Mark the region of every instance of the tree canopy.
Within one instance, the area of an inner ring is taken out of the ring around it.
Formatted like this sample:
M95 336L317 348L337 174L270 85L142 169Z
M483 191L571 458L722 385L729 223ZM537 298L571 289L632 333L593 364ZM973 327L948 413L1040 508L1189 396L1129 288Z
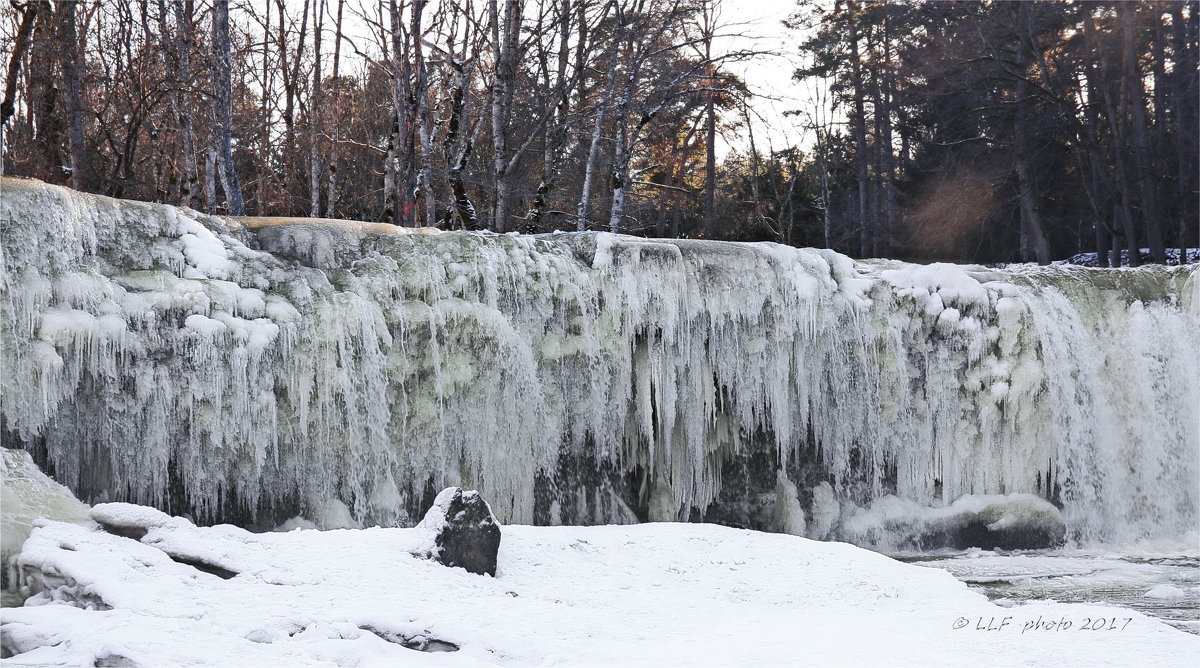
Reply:
M1105 262L1164 259L1167 249L1198 244L1197 2L888 2L881 0L801 0L789 21L803 63L793 85L815 93L791 115L808 133L797 146L769 146L757 113L754 87L733 74L733 64L765 55L731 48L730 0L574 0L112 0L104 2L9 0L0 20L6 75L1 105L3 171L114 196L175 203L216 213L350 218L413 226L529 232L599 229L651 236L691 236L831 247L853 255L992 262L1049 260L1099 249Z

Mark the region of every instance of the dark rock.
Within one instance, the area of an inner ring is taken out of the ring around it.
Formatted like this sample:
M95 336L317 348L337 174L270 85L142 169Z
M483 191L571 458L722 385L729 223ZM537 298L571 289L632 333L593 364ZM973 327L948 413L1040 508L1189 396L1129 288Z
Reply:
M117 654L108 654L97 657L93 663L94 668L136 668L139 664L128 657Z
M1042 549L1060 547L1065 543L1065 530L1054 530L1044 527L1021 527L1001 529L992 529L985 520L971 520L957 526L949 527L935 527L919 537L916 542L918 547L925 550L939 548L964 549L973 548L1011 550Z
M190 566L202 572L217 576L223 579L228 580L237 576L238 572L202 560L181 556L175 555L168 553L168 555L174 562L184 565Z
M501 535L500 527L486 502L476 491L466 491L456 487L450 487L438 494L433 505L422 520L421 526L436 532L435 542L437 549L433 557L438 562L450 567L461 567L472 573L495 575Z
M1059 510L1050 502L1030 494L984 496L965 495L948 506L937 508L923 507L915 502L890 496L877 499L867 511L861 511L841 524L840 538L860 545L874 545L889 548L927 550L943 548L960 549L974 548L991 549L1041 549L1061 546L1066 540L1066 526Z
M980 548L990 550L1044 549L1063 546L1066 538L1066 527L1059 511L1048 502L1025 495L1014 495L1010 497L982 497L990 500L982 507L967 507L953 516L930 523L916 541L920 549L930 549L946 547L954 549Z
M122 526L100 522L100 526L107 532L117 536L139 541L149 532L147 528L140 526Z
M457 644L429 637L428 632L414 635L407 635L392 631L380 629L370 626L363 626L362 629L371 633L386 641L398 644L408 649L425 652L454 652L460 649Z

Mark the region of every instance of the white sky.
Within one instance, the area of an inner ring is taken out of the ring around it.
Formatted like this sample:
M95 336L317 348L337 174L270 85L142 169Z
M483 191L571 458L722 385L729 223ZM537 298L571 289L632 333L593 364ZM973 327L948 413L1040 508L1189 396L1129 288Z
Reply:
M766 154L771 146L778 149L791 145L808 146L813 142L803 127L804 121L796 117L784 117L783 112L811 106L810 97L804 93L809 85L793 82L791 77L799 63L798 46L800 34L786 28L781 24L795 9L795 3L790 0L725 0L720 18L725 23L730 24L725 33L740 33L747 36L728 38L717 44L724 50L750 49L771 52L775 55L761 55L750 60L731 64L728 68L743 78L753 92L759 95L751 106L752 114L762 118L753 118L756 147L760 153ZM729 138L738 149L748 148L748 137L743 129L739 138ZM727 141L724 150L718 149L723 155L731 145Z

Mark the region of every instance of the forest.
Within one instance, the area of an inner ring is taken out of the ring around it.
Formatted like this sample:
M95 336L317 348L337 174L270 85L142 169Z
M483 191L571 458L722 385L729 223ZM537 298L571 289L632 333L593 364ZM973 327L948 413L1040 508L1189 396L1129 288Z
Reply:
M113 197L172 203L215 214L341 218L440 228L529 233L600 230L645 236L761 241L832 248L852 256L980 262L1049 262L1083 252L1098 252L1100 266L1167 261L1172 250L1200 245L1198 14L1197 2L890 2L878 0L800 0L786 23L794 53L777 55L749 46L734 0L122 0L66 1L8 0L0 10L4 89L0 110L3 174L31 177ZM800 63L790 84L812 93L788 115L803 131L794 146L773 146L755 109L761 98L734 67L784 55Z

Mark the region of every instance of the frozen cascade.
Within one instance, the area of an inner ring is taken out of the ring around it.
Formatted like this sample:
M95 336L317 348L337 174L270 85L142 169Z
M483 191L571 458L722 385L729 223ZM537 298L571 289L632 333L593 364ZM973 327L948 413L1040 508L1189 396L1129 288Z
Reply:
M1037 494L1061 504L1072 538L1083 543L1195 536L1200 503L1200 272L1188 267L1108 271L1069 267L994 268L854 261L831 251L762 244L642 239L604 234L507 235L437 232L341 221L218 218L174 207L89 196L33 181L0 179L0 417L4 446L27 448L54 477L86 500L128 500L215 520L263 526L340 501L363 524L412 524L436 491L451 485L480 489L502 521L552 523L681 519L754 511L754 494L794 486L816 532L830 533L839 507L853 509L889 494L925 506L944 506L964 495Z

